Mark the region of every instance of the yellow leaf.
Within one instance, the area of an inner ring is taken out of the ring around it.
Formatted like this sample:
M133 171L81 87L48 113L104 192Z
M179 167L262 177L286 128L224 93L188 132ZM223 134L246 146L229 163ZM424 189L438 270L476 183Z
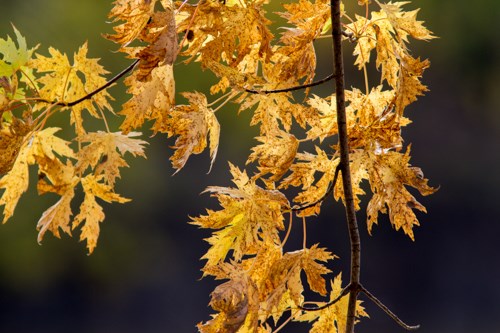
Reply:
M302 205L315 202L324 197L328 189L330 183L333 179L339 161L338 157L333 160L328 157L325 151L316 146L316 154L306 153L297 153L297 162L291 165L290 170L293 172L280 183L280 188L286 188L290 186L301 187L302 191L293 200ZM319 213L320 209L319 204L299 212L299 215L306 216L314 215ZM316 173L323 174L317 179Z
M5 204L3 224L12 216L12 215L21 195L27 190L29 179L28 166L39 162L42 170L46 162L56 160L56 154L65 157L74 157L74 153L69 146L69 142L63 140L53 135L59 128L47 128L43 130L33 133L29 139L25 138L14 163L9 173L4 176L0 179L0 188L4 188L5 190L0 199L0 206Z
M115 0L113 3L113 7L108 16L109 18L113 18L113 22L125 21L125 22L114 27L115 33L114 35L105 35L106 38L124 46L127 45L137 38L147 24L150 17L154 10L157 0L150 0L146 1L142 0Z
M0 200L0 206L4 205L3 216L4 214L3 223L4 223L12 216L15 208L22 194L27 190L29 182L28 163L30 157L31 149L25 143L20 149L19 153L10 171L0 179L0 188L5 189Z
M128 167L127 163L122 157L128 152L134 156L138 155L144 157L144 146L148 142L138 139L133 138L142 134L134 131L127 134L123 134L119 132L113 133L98 131L99 132L87 133L76 138L82 144L88 143L78 153L78 162L76 166L78 172L83 173L88 167L95 168L94 175L103 175L104 180L107 184L114 186L116 178L120 178L120 167Z
M72 215L71 202L74 196L74 187L68 187L57 202L43 213L37 224L37 230L39 231L38 238L38 243L41 244L44 236L47 231L51 231L54 236L60 239L59 228L64 232L71 236L70 219Z
M71 65L66 55L53 48L49 48L50 58L37 54L31 65L40 73L48 72L36 81L43 85L39 91L40 97L49 100L61 102L73 102L85 96L89 93L101 87L107 82L103 75L108 73L102 66L98 64L98 59L87 58L88 47L86 42L74 55L74 61ZM94 96L90 99L85 100L71 107L71 123L75 125L76 133L80 134L84 133L83 122L81 114L84 109L88 110L91 115L95 117L100 117L97 108L112 109L107 99L113 98L104 90Z
M413 167L409 164L410 154L410 147L405 154L390 151L382 154L370 154L370 160L371 166L368 170L370 179L370 184L373 194L367 208L367 217L368 231L371 232L372 226L377 223L378 216L378 212L387 213L387 208L391 224L397 230L401 229L414 241L413 226L419 226L418 220L413 210L416 209L426 212L425 207L418 202L408 191L404 185L415 187L422 195L428 195L433 193L438 189L427 186L427 179L423 178L422 172L419 168Z
M265 136L255 137L261 144L252 148L252 152L247 159L247 164L256 160L259 162L259 171L258 177L265 175L269 173L274 174L267 181L273 182L279 180L289 169L295 158L299 143L293 134L289 134L283 131L278 131L274 132L270 132Z
M288 202L282 193L272 190L265 190L256 185L254 181L248 179L247 174L230 164L233 181L238 188L212 187L207 188L205 192L212 192L218 199L223 209L218 211L207 210L208 215L193 218L193 224L204 228L221 229L217 231L207 240L211 246L203 258L207 260L205 269L224 261L229 251L233 250L232 257L237 261L241 260L244 254L254 254L258 252L258 248L267 244L274 244L279 245L281 242L277 231L284 230L282 208L288 207Z
M324 262L336 258L331 253L322 248L318 248L317 244L308 249L305 249L297 251L285 253L281 259L276 261L271 269L267 278L270 281L266 295L265 308L268 314L276 312L281 313L285 310L282 305L289 306L288 299L296 305L301 304L303 300L302 293L304 289L300 273L305 272L306 277L311 290L322 295L326 295L325 281L322 275L329 273L331 271L319 262Z
M317 311L306 311L294 320L301 321L309 321L307 322L315 321L309 333L345 333L349 295L345 295L338 301L334 304L324 309ZM342 288L341 274L339 273L331 283L332 290L330 294L330 301L334 300L340 295ZM362 302L358 300L356 304L356 308L355 315L357 318L362 317L369 317L361 305ZM318 304L320 307L322 304Z
M200 154L207 146L207 135L210 141L210 151L211 163L210 168L214 163L219 143L220 127L219 123L212 109L207 106L207 100L204 94L198 92L190 93L182 93L189 101L190 105L177 105L169 115L167 132L169 137L174 136L178 136L174 146L175 152L171 158L173 167L179 171L183 168L191 154Z
M101 206L97 203L96 198L97 197L107 202L113 202L124 203L131 200L122 197L114 192L111 186L99 182L101 177L96 177L92 175L89 175L81 179L81 181L85 195L84 201L81 205L79 214L75 217L72 228L73 230L77 227L84 221L85 222L81 230L80 241L86 240L89 253L90 255L96 246L100 228L99 224L104 220L105 215Z
M130 76L125 79L125 84L129 87L127 92L133 96L123 105L123 109L119 113L126 117L120 127L125 134L142 126L145 120L154 120L152 127L154 132L162 132L166 131L168 114L175 102L175 83L173 73L173 69L171 65L162 65L151 70L151 77L149 81L142 82L138 80L139 73L136 71Z

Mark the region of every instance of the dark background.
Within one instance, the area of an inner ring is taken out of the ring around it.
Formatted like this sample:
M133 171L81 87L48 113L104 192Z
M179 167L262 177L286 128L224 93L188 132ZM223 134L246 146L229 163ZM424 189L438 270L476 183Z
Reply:
M500 245L499 163L500 125L500 42L497 24L500 20L500 1L427 0L413 2L408 8L422 8L419 17L440 38L429 43L411 43L414 54L430 58L432 64L423 77L431 91L408 109L408 116L415 122L403 131L406 143L412 143L412 164L422 168L431 185L440 186L440 191L429 197L416 197L428 208L428 214L418 214L422 226L416 230L416 242L412 242L400 232L393 231L384 215L371 236L367 235L363 211L359 215L363 248L362 280L367 287L410 324L421 323L421 333L500 333ZM208 185L229 186L227 161L243 166L256 129L248 130L249 112L236 116L232 106L217 114L222 126L219 154L211 174L206 175L210 164L206 155L192 157L185 169L173 177L169 161L171 141L160 135L152 139L147 151L148 159L130 159L131 168L123 172L118 191L133 200L130 204L105 206L107 217L102 225L98 247L93 255L87 257L84 243L78 243L78 234L58 240L48 234L41 247L36 243L36 223L42 212L54 202L54 197L37 197L33 189L23 197L14 217L0 228L0 332L73 332L77 333L118 332L195 332L195 323L209 319L209 294L215 284L209 279L199 280L203 262L198 260L208 248L203 240L209 234L188 224L189 216L200 215L206 207L217 208L215 200L199 193ZM39 52L46 54L49 45L71 55L85 40L89 41L89 56L102 58L102 65L115 74L128 64L121 54L114 53L116 46L99 35L112 29L106 18L112 1L4 1L0 3L0 37L14 36L10 21L18 28L31 46L41 43ZM347 279L349 255L343 211L339 204L327 203L322 216L310 224L309 240L327 246L341 258L331 265L336 274L342 269ZM357 326L357 333L404 332L370 302L365 302L370 317ZM209 83L196 65L186 66L176 66L177 91L190 90L206 91ZM329 41L318 42L318 78L331 72ZM110 90L117 99L116 111L125 100L121 83ZM356 84L361 73L347 70L347 85ZM284 332L304 332L308 326L291 324ZM322 87L313 92L325 95L330 87Z

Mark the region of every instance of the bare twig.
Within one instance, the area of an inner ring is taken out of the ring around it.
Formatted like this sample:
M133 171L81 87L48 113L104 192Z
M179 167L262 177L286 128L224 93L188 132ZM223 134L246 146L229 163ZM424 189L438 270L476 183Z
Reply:
M337 181L338 175L341 169L340 165L342 164L340 163L339 163L336 168L333 180L329 187L323 196L314 202L299 206L293 206L290 211L300 211L312 207L321 202L325 200L328 195L332 192L335 186Z
M348 284L335 299L321 306L316 307L312 308L307 307L303 307L299 305L298 308L304 311L319 311L329 307L333 305L339 301L339 300L350 292L352 287L351 284Z
M272 90L258 90L248 89L244 88L245 91L250 93L257 94L268 94L286 92L294 91L307 88L316 86L329 81L333 79L335 74L331 74L326 77L320 80L307 84L292 87L280 89Z
M405 329L410 331L417 330L420 326L421 325L416 325L412 326L405 323L386 306L365 288L361 285L360 286L360 291L363 293L381 309L399 325Z
M356 218L352 185L349 161L349 152L345 103L345 91L344 74L342 50L342 32L340 20L340 0L331 0L332 34L333 42L334 64L335 83L337 114L337 119L340 153L341 168L346 212L351 248L351 260L350 285L351 285L345 331L347 333L353 333L354 329L355 319L356 302L359 291L360 277L360 264L361 260L360 249L360 238L358 226Z
M51 101L46 99L40 98L36 98L32 100L36 102L51 104L54 105L70 107L80 103L86 100L91 98L98 93L107 88L117 81L132 69L141 59L136 59L136 60L114 77L107 82L102 86L82 97L74 101L70 102L63 102Z

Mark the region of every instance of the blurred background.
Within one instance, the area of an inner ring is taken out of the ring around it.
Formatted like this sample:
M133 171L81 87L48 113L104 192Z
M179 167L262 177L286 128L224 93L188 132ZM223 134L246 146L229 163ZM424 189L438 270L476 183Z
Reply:
M359 213L362 241L362 279L365 286L410 324L421 323L421 333L500 333L500 194L500 152L500 38L498 26L500 19L500 1L415 0L408 8L421 8L419 19L440 38L427 43L411 42L412 53L431 60L431 68L424 73L424 82L431 91L406 111L414 123L404 130L405 143L412 144L412 164L422 168L431 185L441 187L435 195L416 198L427 207L428 214L418 214L422 226L416 229L416 243L394 230L384 215L370 237L367 233L364 212ZM148 159L129 159L130 168L123 171L117 192L134 200L126 205L105 205L106 221L102 224L98 247L90 257L86 255L85 244L78 242L79 233L59 240L47 234L41 247L37 243L36 224L41 213L55 201L53 197L38 197L32 188L22 199L13 218L0 227L0 332L23 333L67 332L80 333L118 332L123 333L196 332L196 323L210 319L209 294L216 284L210 279L200 280L203 263L199 259L207 249L207 232L188 224L189 217L217 207L215 199L199 194L208 185L229 186L228 160L243 168L256 128L248 129L249 112L236 116L234 105L217 113L222 127L219 154L210 175L208 153L191 157L186 167L175 176L168 160L173 142L160 135L153 138L147 149ZM12 22L26 38L30 47L40 43L39 52L47 56L47 47L52 46L71 55L88 39L89 56L99 58L109 72L117 73L129 63L101 34L112 32L107 17L112 1L76 1L50 0L12 1L0 0L0 37L13 36ZM309 240L326 246L341 257L331 266L336 275L341 270L348 276L348 242L343 210L338 204L326 203L321 217L310 223ZM200 74L198 65L180 66L175 71L177 91L191 90L206 91L214 79L207 73ZM357 327L357 333L404 332L371 302L364 302L371 319L364 319ZM318 79L331 73L330 45L327 39L318 42ZM124 86L120 83L111 89L117 112L125 99ZM347 86L356 85L361 77L359 72L347 68ZM308 326L291 324L283 332L305 332ZM313 93L327 95L329 86L316 88Z

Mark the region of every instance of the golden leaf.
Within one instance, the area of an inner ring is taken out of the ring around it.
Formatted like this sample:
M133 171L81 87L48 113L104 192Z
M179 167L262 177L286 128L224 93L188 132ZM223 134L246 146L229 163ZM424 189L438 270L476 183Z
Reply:
M81 179L81 181L85 195L84 201L81 205L79 214L75 217L72 228L73 230L77 227L84 221L85 222L81 230L80 241L86 240L89 253L90 255L96 246L100 230L99 223L103 221L105 217L102 207L97 203L96 198L97 197L107 202L115 202L124 203L131 200L122 197L114 192L111 186L99 182L103 177L96 177L92 175L89 175Z
M76 138L81 144L89 143L78 152L78 162L76 166L77 172L82 173L89 167L95 168L95 175L102 175L105 182L110 185L114 186L116 178L120 178L120 167L128 167L127 163L122 157L128 152L135 156L140 156L145 157L144 150L144 146L148 142L138 139L133 138L142 134L134 131L127 134L123 134L119 132L114 133L100 132L88 133Z
M40 97L50 101L67 102L72 102L103 86L107 82L103 75L108 73L102 66L98 64L98 59L93 59L87 58L88 47L86 42L74 55L74 61L71 65L66 55L53 48L49 48L50 57L46 57L38 54L32 62L32 67L36 69L38 73L49 72L36 81L43 85L39 91ZM84 109L88 110L91 115L98 118L101 115L97 112L97 108L112 110L108 100L112 98L107 91L102 91L91 98L87 99L71 107L71 123L74 124L77 134L81 134L85 133L81 114Z
M244 254L255 254L263 244L274 244L279 245L281 242L277 231L284 229L282 212L282 208L288 207L288 202L283 194L274 190L265 190L255 184L246 174L230 164L233 181L238 188L214 187L208 187L205 192L212 192L218 199L223 209L219 211L207 210L208 215L193 218L192 223L204 228L220 229L207 239L211 247L203 257L207 262L204 269L216 265L225 259L229 251L233 250L232 257L237 261L241 260Z
M220 128L219 123L212 109L207 106L207 100L204 94L198 92L190 93L187 92L182 95L188 99L190 105L177 105L169 115L166 131L169 137L174 136L178 136L174 146L175 152L171 158L173 167L177 169L176 173L182 169L187 161L191 154L200 154L207 146L207 135L210 141L210 154L211 160L210 169L215 161L219 142Z
M106 38L124 46L127 45L137 38L147 24L153 11L157 0L115 0L113 3L113 7L108 16L109 18L113 18L113 22L125 21L122 23L112 28L116 31L114 35L105 35Z
M133 96L123 105L123 109L118 113L126 117L120 127L125 134L142 126L145 120L154 120L152 127L154 132L162 132L166 131L168 114L175 102L175 83L173 75L173 69L171 65L162 65L151 70L151 77L149 81L142 82L138 80L139 73L136 71L130 76L125 79L125 84L129 87L127 92Z
M338 301L334 304L324 309L317 311L307 311L300 315L294 320L301 321L309 321L307 322L315 321L309 333L345 333L349 295L345 295ZM339 273L331 283L330 301L334 300L340 295L342 288L341 274ZM369 316L361 305L362 302L358 300L356 304L356 309L355 314L356 318Z
M0 188L4 188L5 190L0 199L0 206L5 204L3 224L12 216L12 215L21 195L27 190L29 179L28 166L39 162L42 170L47 161L53 161L57 159L56 154L63 157L74 157L74 153L70 147L68 142L54 136L54 133L58 131L58 128L46 128L46 129L33 133L31 139L25 139L19 150L17 157L9 173L4 176L0 179Z
M292 252L285 253L281 259L276 261L270 271L268 278L270 282L266 296L265 309L268 313L282 313L284 309L282 305L289 306L288 299L297 305L302 303L303 284L301 278L302 271L304 271L311 290L322 295L326 294L325 280L322 275L329 273L331 271L319 262L325 262L336 257L323 248L319 248L317 243L310 248Z
M373 194L367 208L367 219L368 231L371 232L372 226L377 223L378 216L378 212L387 213L387 208L391 224L397 230L401 229L414 241L413 226L419 226L418 220L413 210L416 209L426 212L425 207L418 202L408 191L404 186L407 185L414 187L423 195L428 195L433 193L438 189L427 186L427 179L423 178L422 171L418 168L410 166L409 162L410 156L410 146L405 154L391 151L379 154L369 154L371 166L368 170L370 183Z
M293 134L282 131L268 133L266 136L255 137L261 144L252 148L252 152L247 159L247 164L256 160L259 162L259 174L255 177L260 177L271 172L272 176L267 181L273 182L279 180L289 169L295 158L299 143Z

